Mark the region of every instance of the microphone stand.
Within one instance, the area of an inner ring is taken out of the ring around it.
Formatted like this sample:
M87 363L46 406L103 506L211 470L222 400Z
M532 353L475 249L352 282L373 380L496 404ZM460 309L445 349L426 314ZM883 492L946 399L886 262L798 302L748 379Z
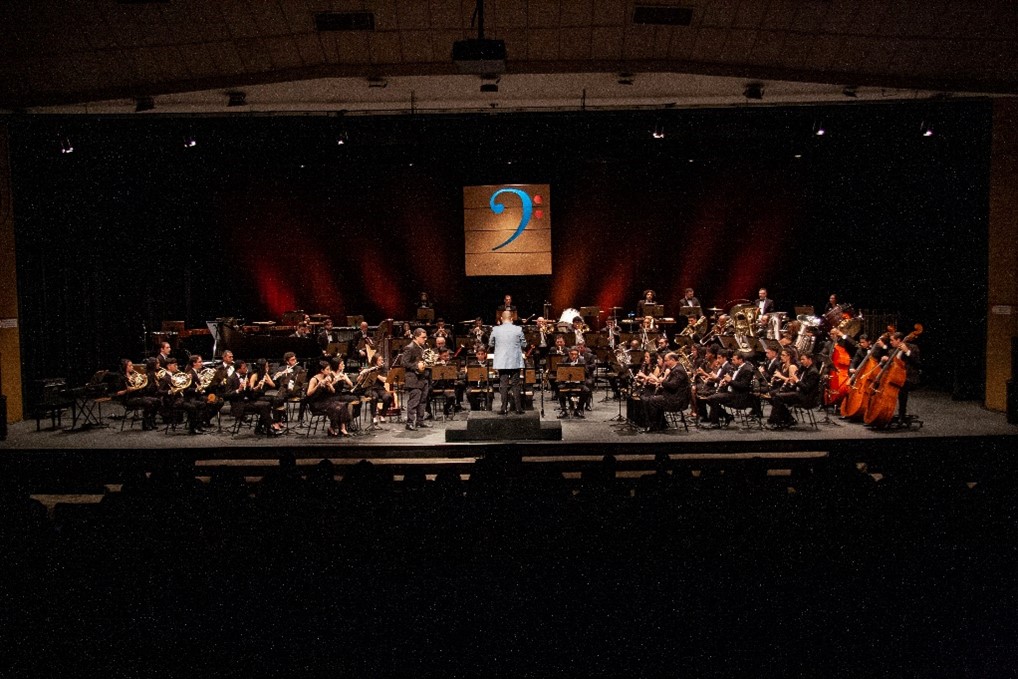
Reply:
M540 415L543 419L545 415L544 400L545 369L542 367L540 371L541 390L540 403Z

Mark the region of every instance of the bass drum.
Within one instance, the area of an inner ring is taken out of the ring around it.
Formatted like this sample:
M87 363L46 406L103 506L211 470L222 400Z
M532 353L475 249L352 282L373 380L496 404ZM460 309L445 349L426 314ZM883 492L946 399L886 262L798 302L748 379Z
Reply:
M568 308L563 311L557 324L557 330L560 332L567 332L572 330L573 319L581 315L578 309L572 308Z

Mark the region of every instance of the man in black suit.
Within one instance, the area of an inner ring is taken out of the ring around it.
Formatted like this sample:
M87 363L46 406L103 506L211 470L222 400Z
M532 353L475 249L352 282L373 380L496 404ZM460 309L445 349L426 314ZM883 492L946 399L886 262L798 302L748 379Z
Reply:
M734 371L722 377L716 394L706 399L709 406L709 421L716 426L720 426L720 419L723 414L727 422L731 420L732 416L723 412L723 404L738 409L750 407L756 417L760 417L760 405L759 398L752 393L752 381L753 367L739 352L733 352L730 359Z
M820 375L814 363L813 354L804 353L799 356L800 366L797 375L790 380L794 385L794 390L785 392L778 392L772 400L772 408L768 423L776 427L783 428L795 423L788 406L798 406L806 408L813 408L819 403L820 389Z
M687 287L684 292L684 296L680 302L680 307L684 307L688 308L695 307L701 307L700 301L694 295L694 290Z
M774 310L774 301L768 298L768 293L766 288L760 288L758 292L758 299L755 303L760 315L761 316L772 313Z
M652 374L647 380L656 386L655 393L643 400L646 409L647 419L647 426L646 431L664 430L666 426L664 415L665 411L675 412L682 411L689 405L690 387L689 378L674 352L668 352L664 359L665 373L663 377L655 378Z
M429 388L429 380L423 358L424 347L427 341L427 332L422 328L416 328L413 333L412 341L405 347L401 359L401 366L405 368L405 387L407 395L407 418L406 429L413 431L418 428L427 428L431 427L425 421L427 399Z
M903 361L906 369L906 380L903 386L899 389L898 400L898 417L901 422L907 418L907 409L909 393L919 382L920 366L919 350L917 346L904 341L905 335L900 332L895 332L889 339L890 348L892 353L897 351L897 358Z
M338 332L334 329L332 319L326 318L323 327L319 333L317 339L323 355L329 355L328 349L330 345L338 342Z

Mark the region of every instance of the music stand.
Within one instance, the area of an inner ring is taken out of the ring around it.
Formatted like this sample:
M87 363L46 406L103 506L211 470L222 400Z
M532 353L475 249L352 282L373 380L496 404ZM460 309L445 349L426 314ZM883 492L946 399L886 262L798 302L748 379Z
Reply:
M560 386L564 383L582 383L585 378L585 366L558 366L556 374L556 381Z
M441 366L435 366L431 367L432 380L433 382L446 381L455 381L458 375L458 370L456 366L447 365Z
M649 315L655 318L660 318L663 314L663 304L648 304L644 306L644 316Z
M802 306L795 306L794 309L797 316L810 316L814 315L814 307L811 305L806 305Z
M686 317L691 316L696 316L698 319L702 314L702 308L698 306L692 307L680 307L679 312L680 316Z
M416 321L422 321L428 323L432 323L435 319L435 310L432 308L417 308L416 313Z
M681 335L676 335L673 339L678 348L689 347L692 345L692 340L689 336Z
M349 342L333 342L328 344L326 350L326 354L332 356L344 356L348 353L349 347Z
M601 312L600 306L584 306L580 308L580 316L585 319L594 318L594 323L587 323L593 328L600 328L599 319Z
M557 374L557 370L558 366L566 357L562 355L557 354L553 354L548 356L548 364L547 368L548 372L555 373Z

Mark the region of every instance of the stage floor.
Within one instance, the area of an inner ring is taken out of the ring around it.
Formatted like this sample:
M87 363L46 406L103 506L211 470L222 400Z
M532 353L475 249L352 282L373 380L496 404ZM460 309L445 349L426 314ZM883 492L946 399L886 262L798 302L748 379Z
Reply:
M701 451L735 452L740 451L825 449L842 444L881 445L877 442L978 437L1012 437L1018 434L1018 427L1008 424L1004 414L990 411L975 401L953 401L948 394L923 390L912 393L909 411L922 420L921 428L876 430L835 417L824 422L824 413L817 411L818 431L802 422L790 429L777 431L733 424L723 429L673 429L648 434L614 420L620 414L618 401L605 401L603 393L599 393L585 419L556 420L557 407L546 400L544 419L562 422L562 441L518 442L530 452L540 450L550 454L566 454L571 450L590 450L665 451L676 454ZM21 451L126 450L190 450L202 457L230 457L247 450L266 457L275 449L290 448L301 457L380 457L403 456L440 457L477 457L480 448L492 443L446 443L445 430L467 419L469 412L458 412L450 422L433 421L430 429L407 431L402 423L391 422L349 438L328 438L320 427L317 434L306 437L303 430L272 438L256 436L247 428L234 437L226 430L232 418L223 416L224 432L190 436L182 426L174 432L140 431L140 425L121 431L120 406L106 405L101 426L69 429L70 416L65 415L62 428L48 428L49 420L42 420L43 430L37 431L34 419L10 425L7 441L0 442L2 448ZM497 445L515 444L507 440Z

